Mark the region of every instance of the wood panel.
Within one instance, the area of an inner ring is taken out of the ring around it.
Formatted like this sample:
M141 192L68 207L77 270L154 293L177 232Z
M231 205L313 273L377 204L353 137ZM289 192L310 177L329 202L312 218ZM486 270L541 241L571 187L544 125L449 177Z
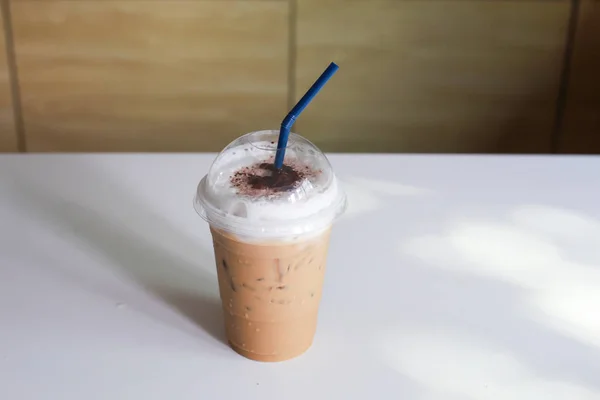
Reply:
M17 62L19 70L25 130L29 148L34 151L195 151L218 150L241 133L277 126L286 109L287 84L288 6L285 2L197 1L21 1L12 3Z
M300 96L331 60L337 61L341 68L326 88L303 114L295 130L312 139L324 149L337 151L412 152L549 152L569 14L569 1L467 1L457 0L352 2L336 0L298 0L296 97Z
M7 61L6 42L3 18L0 21L0 152L16 152L18 148L16 131L15 127L10 84L9 71Z
M569 153L600 153L600 16L600 1L587 0L582 2L579 12L569 79L564 119L564 127L560 142L559 151Z

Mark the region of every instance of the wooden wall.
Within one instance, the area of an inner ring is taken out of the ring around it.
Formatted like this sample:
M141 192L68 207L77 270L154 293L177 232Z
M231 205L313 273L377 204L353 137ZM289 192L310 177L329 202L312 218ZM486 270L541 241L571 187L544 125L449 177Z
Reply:
M596 0L581 1L578 16L578 22L572 49L572 59L566 85L568 89L565 97L564 120L559 145L561 151L569 153L600 153L600 1Z
M371 152L439 152L600 153L600 0L73 0L2 0L2 34L0 54L0 151L56 152L60 151L217 151L239 134L255 130L276 128L287 111L332 59L340 65L340 71L304 113L294 129L328 151Z

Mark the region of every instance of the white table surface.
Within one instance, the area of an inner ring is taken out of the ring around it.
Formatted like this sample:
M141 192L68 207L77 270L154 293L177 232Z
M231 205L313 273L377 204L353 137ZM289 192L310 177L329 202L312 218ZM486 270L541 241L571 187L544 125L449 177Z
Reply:
M191 399L356 399L465 400L600 399L600 157L374 156L331 155L330 159L349 192L350 210L334 229L317 335L312 350L295 360L274 364L254 363L235 354L225 345L212 250L207 227L191 208L195 186L207 169L213 155L8 155L0 156L0 400Z

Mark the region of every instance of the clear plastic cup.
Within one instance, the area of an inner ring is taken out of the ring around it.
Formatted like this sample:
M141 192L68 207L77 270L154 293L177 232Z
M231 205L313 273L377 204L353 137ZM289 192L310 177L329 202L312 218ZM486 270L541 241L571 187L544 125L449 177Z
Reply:
M200 216L209 223L212 234L227 337L232 348L245 357L261 361L282 361L303 354L312 343L316 328L331 227L334 222L346 209L346 197L325 155L309 141L298 135L290 134L283 168L277 172L273 166L279 131L260 131L247 134L235 140L220 153L198 186L195 207Z

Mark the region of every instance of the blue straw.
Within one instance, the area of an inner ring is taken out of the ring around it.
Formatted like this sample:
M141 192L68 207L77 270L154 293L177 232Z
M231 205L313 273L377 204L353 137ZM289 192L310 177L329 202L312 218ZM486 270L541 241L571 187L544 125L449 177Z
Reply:
M287 115L282 122L277 146L277 150L275 160L275 169L282 169L286 149L290 131L296 120L301 113L308 105L328 81L337 71L339 68L336 64L332 62L306 93L292 109Z

